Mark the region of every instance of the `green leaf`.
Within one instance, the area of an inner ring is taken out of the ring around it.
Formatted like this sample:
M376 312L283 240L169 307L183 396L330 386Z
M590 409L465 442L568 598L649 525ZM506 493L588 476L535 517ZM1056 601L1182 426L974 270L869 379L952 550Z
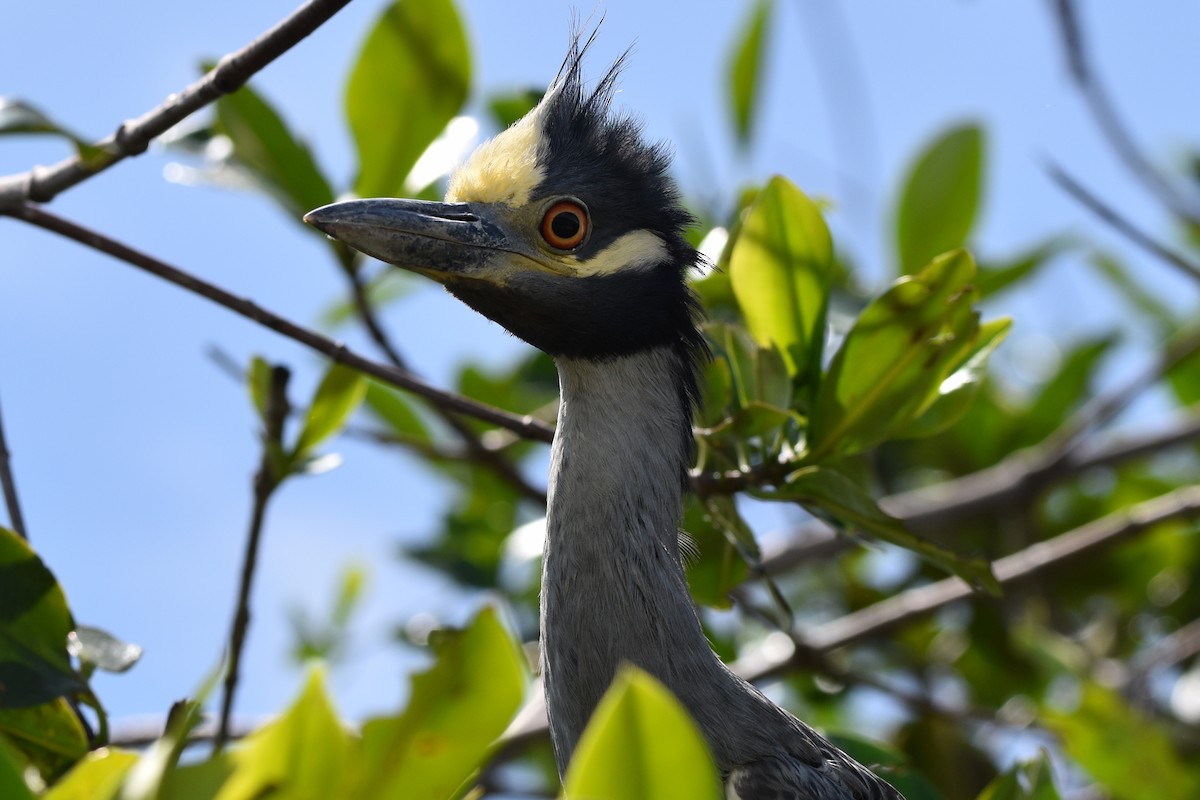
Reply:
M831 237L818 207L793 184L780 176L774 176L748 211L732 249L729 270L733 291L751 333L762 344L776 347L782 354L790 375L799 383L819 374L833 254Z
M363 770L356 796L441 800L452 796L483 761L491 744L506 729L522 700L526 679L523 657L491 608L484 608L465 631L447 631L437 647L437 663L429 670L413 677L409 706L399 717L370 720L363 728Z
M87 735L77 716L64 698L58 698L53 701L29 708L0 710L0 738L4 738L29 759L43 776L50 778L63 772L89 752Z
M299 223L305 212L334 201L334 192L317 164L309 147L292 133L278 112L249 86L243 86L235 92L221 96L215 104L216 120L214 131L228 136L233 145L233 158L251 172L282 206L289 216Z
M268 796L302 800L319 800L347 796L345 790L350 778L351 738L341 725L325 691L323 669L316 667L311 670L301 695L282 717L256 731L228 755L233 771L217 796L217 800L246 800Z
M315 394L293 452L298 461L339 430L361 403L367 391L367 380L358 371L340 364L333 363L324 377Z
M966 251L956 251L937 258L919 274L899 278L892 287L863 310L833 358L815 399L808 434L809 460L819 461L833 454L846 455L864 451L886 440L904 435L904 429L932 407L942 395L943 382L966 362L979 342L979 318L972 306L978 295L969 283L974 274L974 263Z
M681 526L695 545L695 558L685 558L687 582L693 596L700 604L722 608L730 608L733 604L729 593L746 578L747 572L747 563L739 554L739 549L729 539L723 527L719 525L711 511L694 494L689 494L684 503L684 513Z
M528 88L527 89L495 94L491 95L487 101L487 107L500 128L504 130L523 117L537 105L544 95L544 89Z
M866 491L839 471L825 466L812 466L802 468L788 475L783 484L771 490L757 491L755 495L767 500L787 500L797 502L818 516L906 549L932 564L962 579L975 588L999 594L999 585L986 559L961 556L912 533L901 522L882 511Z
M428 427L406 397L397 391L375 381L369 381L365 395L365 403L371 414L386 424L394 434L402 438L424 443L432 442L432 437Z
M70 693L88 691L87 685L72 667L67 649L67 637L74 625L65 597L54 576L23 539L10 530L0 528L0 709L23 708L40 705Z
M254 356L246 376L248 389L253 403L261 420L265 423L266 419L267 404L271 389L272 366L260 356Z
M1156 724L1137 713L1115 692L1090 683L1084 686L1079 708L1072 713L1050 712L1043 715L1044 724L1059 735L1065 752L1099 782L1110 796L1128 798L1200 798L1200 768L1195 759L1184 755L1177 750L1167 727Z
M87 163L105 156L104 152L70 130L56 122L33 105L15 98L0 96L0 135L29 134L47 134L65 139L74 146L78 155Z
M34 795L25 782L24 777L24 765L19 762L16 755L12 753L0 741L0 796L8 800L35 800Z
M141 657L144 649L136 644L126 642L101 629L79 624L68 638L68 651L83 663L93 665L97 668L109 672L118 673L128 671Z
M1014 442L1016 448L1032 445L1042 441L1060 427L1072 411L1086 401L1090 394L1100 363L1118 342L1117 334L1107 334L1086 340L1076 345L1065 357L1059 367L1033 400L1029 402L1024 413L1018 421Z
M1100 275L1110 283L1120 297L1141 314L1153 327L1160 337L1166 337L1177 325L1177 316L1173 310L1147 290L1145 282L1132 276L1126 266L1111 253L1095 252L1088 259L1089 263L1096 268Z
M1051 762L1047 753L1043 750L1039 758L1015 765L990 783L976 800L1060 800L1060 795L1054 784Z
M459 17L451 0L397 0L386 9L368 36L350 76L345 98L347 115L359 157L359 173L354 189L360 197L403 195L405 179L421 154L461 108L466 98L470 79L470 52Z
M900 274L909 274L924 266L934 257L964 245L973 227L982 189L984 142L982 130L977 125L967 124L950 129L929 145L919 156L903 187L897 218L897 238Z
M938 388L936 399L915 419L905 428L899 432L899 438L917 438L931 436L947 429L959 421L968 411L985 379L987 359L1007 336L1012 324L1010 318L999 318L980 325L973 351L964 363L943 380Z
M1007 261L979 264L975 284L983 297L988 297L1024 280L1047 264L1063 252L1076 244L1073 240L1065 236L1055 236Z
M682 705L663 685L646 673L632 666L626 666L619 672L595 711L577 746L564 783L566 797L593 800L718 800L723 796L720 779L701 733Z
M385 306L409 294L417 284L412 275L402 270L389 267L372 278L364 287L367 303L371 309L378 311ZM320 326L332 330L359 319L359 308L352 294L329 303L320 315Z
M761 69L765 54L767 25L772 6L771 0L759 0L750 9L737 40L729 69L729 86L734 125L739 145L744 147L748 144L760 90Z
M107 800L115 795L128 771L139 758L135 753L114 748L103 748L88 754L42 796L42 800Z

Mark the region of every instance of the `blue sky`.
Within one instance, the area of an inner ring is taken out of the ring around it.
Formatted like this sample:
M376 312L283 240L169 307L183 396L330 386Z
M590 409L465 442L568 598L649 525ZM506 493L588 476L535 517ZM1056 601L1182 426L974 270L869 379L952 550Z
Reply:
M223 647L250 504L250 477L257 459L253 414L243 391L212 366L204 351L213 344L244 361L254 353L294 367L293 397L305 397L319 374L319 362L302 348L228 312L75 244L0 218L0 399L31 540L63 584L78 618L144 645L147 655L131 674L97 679L97 689L115 716L161 712L196 685ZM589 61L593 76L635 42L616 102L643 119L649 136L674 142L679 178L688 194L730 200L730 188L782 172L811 194L834 200L829 222L872 281L887 274L894 192L906 163L922 144L948 124L975 119L987 127L989 166L977 251L1000 258L1061 230L1082 231L1136 263L1147 285L1182 308L1195 305L1194 289L1102 228L1049 182L1040 164L1058 161L1153 232L1169 240L1175 231L1110 154L1067 79L1047 3L992 1L847 4L780 3L774 18L761 117L751 155L738 155L726 123L724 66L745 5L731 2L656 3L610 0L599 7L607 19ZM382 641L394 623L424 609L455 619L467 611L442 579L395 559L396 543L417 541L435 526L446 489L408 458L341 441L342 468L285 488L270 510L239 709L252 715L278 710L299 685L286 657L288 607L324 609L343 565L360 562L371 570L369 593L347 664L334 674L334 688L349 718L394 705L419 659ZM292 10L285 0L86 4L75 0L10 3L0 33L0 94L25 98L89 138L100 138L194 80L197 62L238 48ZM313 323L342 284L322 245L260 195L168 183L162 173L175 156L153 149L62 195L51 207L308 325ZM1089 3L1084 18L1103 77L1143 148L1165 164L1181 158L1195 129L1194 35L1200 28L1200 5ZM341 110L342 90L354 53L384 2L358 0L253 81L310 143L335 185L347 186L356 164ZM565 53L571 6L550 1L515 4L462 0L460 6L475 51L474 104L488 91L548 83ZM521 351L507 335L429 286L387 309L385 323L418 372L444 384L464 359L504 365ZM1046 353L1049 341L1123 324L1124 306L1081 265L1067 257L1038 278L1030 294L1002 297L990 311L1014 315L1017 326L999 361ZM0 138L0 175L59 160L67 150L53 140Z

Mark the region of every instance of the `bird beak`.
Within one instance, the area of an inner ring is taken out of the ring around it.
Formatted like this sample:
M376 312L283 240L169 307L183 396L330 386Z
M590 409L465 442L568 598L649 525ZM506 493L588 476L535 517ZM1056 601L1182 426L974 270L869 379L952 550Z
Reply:
M352 200L325 205L305 215L304 221L344 244L378 259L406 269L423 273L441 282L450 277L489 277L495 270L494 261L503 253L536 257L506 230L506 226L490 206L471 203L448 203L388 198Z

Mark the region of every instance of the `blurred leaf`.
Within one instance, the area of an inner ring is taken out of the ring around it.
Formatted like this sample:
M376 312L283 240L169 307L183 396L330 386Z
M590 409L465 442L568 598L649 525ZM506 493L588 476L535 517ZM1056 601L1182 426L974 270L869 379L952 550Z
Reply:
M463 585L489 589L497 586L498 574L504 543L517 524L517 491L490 471L477 468L460 468L464 485L446 512L442 530L435 542L410 547L405 550L407 555L436 568Z
M90 664L104 671L116 673L127 671L141 658L144 649L136 644L126 642L101 629L78 624L68 639L68 652L85 664Z
M365 399L366 407L372 415L386 424L392 432L399 437L425 443L432 442L432 437L427 426L405 396L393 389L375 381L368 381Z
M74 625L65 597L54 576L24 540L8 529L0 528L0 709L26 708L43 704L70 693L88 691L87 685L72 667L67 649L67 637Z
M302 457L340 429L361 403L367 391L367 380L358 371L340 364L333 363L330 367L317 390L310 405L303 428L297 440L294 451L297 456Z
M0 741L0 796L8 800L35 800L35 796L24 781L24 765L19 762L16 755L12 753Z
M306 212L334 201L334 193L308 146L291 132L278 112L247 84L233 93L223 95L215 102L216 120L213 131L228 136L232 143L234 158L251 172L282 206L289 217L298 223ZM209 71L214 65L208 64L204 68Z
M266 796L304 800L321 800L345 796L350 777L348 767L351 755L351 739L342 727L325 691L323 669L313 668L300 696L282 717L257 730L227 756L234 769L217 796L218 800L249 800Z
M1024 280L1076 243L1066 236L1055 236L1039 244L1008 261L981 263L977 272L975 284L983 297L989 297L1007 288Z
M1041 756L1037 759L1015 765L997 778L979 795L977 800L1060 800L1060 795L1054 784L1051 762L1047 753L1043 750Z
M29 134L46 134L63 138L72 144L80 158L86 163L92 162L104 156L103 151L53 120L36 107L24 101L11 97L0 96L0 135Z
M968 124L949 129L923 150L905 181L900 198L897 220L897 238L900 274L910 274L925 266L934 257L964 245L972 229L982 190L984 147L983 131L976 125Z
M962 418L974 402L986 376L986 367L988 358L1006 337L1011 327L1011 320L1006 317L982 323L972 352L963 364L944 379L939 386L936 399L908 426L899 432L901 438L916 438L934 435L952 426Z
M506 129L533 109L541 99L544 93L544 89L529 88L522 90L491 94L487 100L487 107L500 129Z
M897 789L906 800L945 800L944 796L920 774L910 769L903 753L889 745L843 732L827 734L827 738L841 750L885 779Z
M733 290L746 321L746 326L760 343L776 347L782 354L790 375L799 383L819 374L828 301L832 242L819 208L793 184L779 176L774 176L749 209L731 252L729 270Z
M792 383L783 357L772 345L760 346L746 330L735 325L723 323L709 323L705 329L716 356L728 364L734 410L739 410L756 403L776 408L789 409L792 399Z
M698 728L682 705L663 685L646 673L627 665L621 669L596 709L576 748L564 784L566 797L594 800L718 800L722 797L721 782L706 744Z
M695 495L689 494L685 501L681 527L692 540L696 549L695 558L685 559L686 573L689 588L696 601L704 605L728 609L732 604L730 592L745 579L747 572L746 562L739 554L738 548L730 541L704 504Z
M809 460L818 461L831 455L860 453L890 438L903 437L905 429L943 396L943 382L966 362L979 343L979 316L972 308L978 293L969 285L974 273L974 264L967 251L956 251L937 258L916 275L902 277L861 313L833 358L816 397L808 433ZM1002 328L989 331L998 337Z
M179 765L172 769L166 776L158 800L211 800L221 797L220 791L232 773L234 768L228 750L198 762ZM272 798L294 798L293 794L282 793L267 795Z
M765 54L767 25L772 6L771 0L758 0L749 9L749 14L743 23L735 45L735 49L729 67L729 88L735 131L739 145L744 147L748 144L756 110L757 99L760 95L761 69Z
M361 197L402 195L405 179L421 154L460 110L466 98L470 79L470 53L458 14L451 0L397 0L386 9L368 36L350 76L345 98L346 112L358 153L359 172L354 191Z
M875 538L909 550L935 566L961 578L973 587L999 594L999 586L986 559L960 556L912 533L898 520L884 513L867 492L839 471L823 466L812 466L800 469L787 476L784 483L774 489L755 492L755 496L770 500L786 500L798 502L810 511L825 519L830 519Z
M1016 433L1016 448L1037 444L1058 429L1072 411L1087 400L1101 361L1118 341L1116 334L1109 334L1084 341L1074 347L1036 397L1029 402L1025 414L1020 418Z
M112 748L104 748L87 754L65 776L42 795L42 800L108 800L116 794L126 773L138 759L135 753Z
M408 708L400 716L371 720L363 728L363 769L356 796L441 800L452 796L481 764L491 744L507 728L524 695L526 676L523 657L492 608L484 608L465 631L444 631L437 645L437 663L425 672L413 676Z
M4 738L26 757L48 781L64 772L88 752L88 739L84 728L73 710L64 698L58 698L50 702L28 708L0 710L0 738Z
M270 364L259 356L254 356L246 375L248 389L253 403L261 420L265 423L268 398L270 394L272 368Z
M368 304L372 309L377 310L409 294L416 285L409 273L388 267L365 284L364 290ZM331 302L320 314L320 324L327 329L334 329L358 319L359 311L353 296L348 296Z
M1177 751L1167 728L1139 715L1116 693L1092 683L1086 683L1078 709L1073 712L1045 712L1042 719L1048 727L1059 734L1064 750L1113 796L1125 798L1200 798L1200 764Z
M1170 308L1148 291L1143 283L1132 276L1126 266L1112 254L1103 252L1093 252L1087 260L1098 272L1132 308L1138 311L1152 326L1159 336L1165 337L1177 326L1177 316Z
M333 664L342 656L350 634L348 627L352 616L359 605L367 577L366 571L360 566L351 565L343 570L332 606L321 621L315 621L304 607L294 606L289 613L294 641L291 648L293 657L299 664L315 658Z
M1178 400L1181 405L1188 407L1200 402L1200 353L1195 353L1181 360L1167 372L1168 381Z

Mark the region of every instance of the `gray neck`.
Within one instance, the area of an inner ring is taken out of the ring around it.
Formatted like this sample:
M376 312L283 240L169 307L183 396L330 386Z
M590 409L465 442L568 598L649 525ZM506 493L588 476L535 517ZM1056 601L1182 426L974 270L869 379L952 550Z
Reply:
M685 703L705 733L721 767L727 769L771 745L773 722L789 727L783 714L722 665L703 634L685 579L677 545L684 478L690 462L691 410L679 389L685 364L673 349L663 348L604 361L558 360L562 400L551 459L542 598L543 673L550 726L560 773L564 770L583 729L621 662L630 662L656 676ZM730 730L731 715L761 729L746 737Z

